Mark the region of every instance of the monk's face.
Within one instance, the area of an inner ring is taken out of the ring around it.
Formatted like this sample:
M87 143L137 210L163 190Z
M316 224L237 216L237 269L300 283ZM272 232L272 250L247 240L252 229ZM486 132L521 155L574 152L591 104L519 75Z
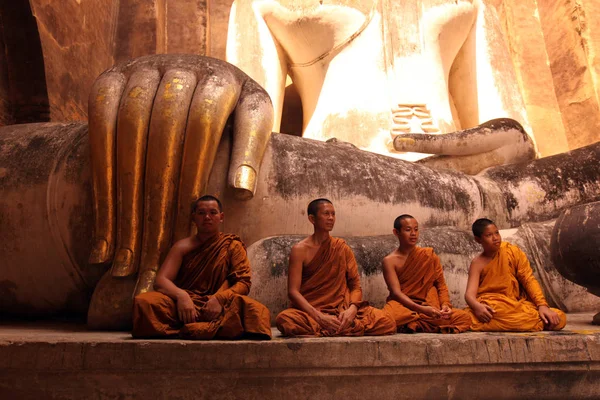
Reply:
M213 200L208 201L201 201L197 203L195 211L193 215L193 219L199 233L214 233L218 232L223 221L224 214L219 209L218 203Z
M400 230L394 229L394 234L398 237L400 245L404 247L408 247L415 246L418 241L419 237L419 228L417 220L413 218L406 218L401 221L401 226Z
M498 229L495 224L489 224L484 230L480 238L476 237L476 241L482 245L484 251L497 251L500 247L502 239Z
M315 230L323 230L328 232L332 230L334 226L335 222L335 210L333 205L329 203L321 203L318 208L317 214L309 216L310 221L313 223Z

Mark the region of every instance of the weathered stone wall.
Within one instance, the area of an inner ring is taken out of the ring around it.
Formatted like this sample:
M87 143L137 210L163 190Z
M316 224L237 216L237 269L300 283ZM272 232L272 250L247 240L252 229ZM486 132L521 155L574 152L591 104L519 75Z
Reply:
M64 0L60 1L30 0L31 10L36 19L42 48L45 70L45 76L50 106L50 117L52 121L62 122L87 119L87 100L90 87L100 73L114 64L114 47L115 29L118 16L117 0L96 1ZM28 46L27 42L21 45Z
M158 0L120 0L116 36L115 61L118 62L151 54L174 53L185 53L203 55L207 55L208 35L208 0L180 0L176 1Z
M21 123L48 121L49 117L49 106L42 49L36 21L32 14L29 3L25 1L16 1L12 2L0 2L0 126Z
M503 23L504 32L525 104L530 125L537 143L539 153L544 157L562 152L569 148L564 125L561 116L561 112L555 92L555 85L545 44L544 34L537 10L537 4L535 0L501 0L496 2L496 9Z
M538 10L544 34L546 47L550 62L550 66L555 84L555 92L561 111L568 144L570 149L577 148L598 140L598 133L600 129L600 111L596 87L596 83L592 67L593 61L590 57L588 37L600 36L600 27L587 24L588 9L582 7L583 1L570 0L558 2L538 2ZM594 4L588 0L588 4Z

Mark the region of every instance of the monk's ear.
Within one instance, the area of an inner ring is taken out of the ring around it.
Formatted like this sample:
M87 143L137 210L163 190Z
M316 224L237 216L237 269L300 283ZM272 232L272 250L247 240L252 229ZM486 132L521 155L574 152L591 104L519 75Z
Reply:
M309 214L308 217L308 219L311 223L312 224L314 225L315 223L315 216L311 214Z
M399 237L399 233L397 229L395 228L393 228L393 234L397 237Z

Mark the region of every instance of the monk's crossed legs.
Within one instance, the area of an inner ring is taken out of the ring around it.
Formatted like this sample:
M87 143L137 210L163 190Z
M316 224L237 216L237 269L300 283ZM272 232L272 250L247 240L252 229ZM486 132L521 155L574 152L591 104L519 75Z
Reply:
M396 332L396 325L392 318L384 311L376 308L367 306L360 309L355 319L350 327L338 334L340 336L360 336L367 335L371 336L392 334ZM276 325L280 332L285 336L332 336L329 332L325 331L317 322L305 312L294 308L290 308L281 312L276 319Z

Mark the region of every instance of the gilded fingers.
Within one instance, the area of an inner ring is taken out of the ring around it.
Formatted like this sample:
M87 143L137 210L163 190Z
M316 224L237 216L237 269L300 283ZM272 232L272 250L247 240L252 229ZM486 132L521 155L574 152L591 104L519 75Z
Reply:
M109 262L113 258L116 231L115 220L115 146L117 115L121 96L126 80L122 73L115 72L107 72L99 77L95 82L92 88L89 99L89 137L91 153L94 219L94 236L93 247L88 261L93 264Z
M177 212L173 242L190 235L190 206L191 202L205 191L222 133L228 118L236 106L240 93L240 87L235 80L212 76L208 76L197 85L190 108L186 131L177 207Z
M253 81L248 80L244 85L236 110L234 122L234 139L228 178L229 185L235 189L236 196L241 199L251 199L256 189L258 170L270 136L274 115L273 108L269 97L264 90Z
M128 82L120 105L117 127L118 134L117 141L117 250L112 268L112 275L118 277L129 276L137 272L142 233L143 185L148 129L153 101L160 81L160 76L158 70L144 69L133 73Z
M145 177L144 202L144 222L140 263L141 267L135 294L151 291L156 273L164 256L170 247L173 228L175 203L181 163L184 135L190 102L196 85L195 73L185 70L170 69L165 73L160 84L153 106L148 139Z

